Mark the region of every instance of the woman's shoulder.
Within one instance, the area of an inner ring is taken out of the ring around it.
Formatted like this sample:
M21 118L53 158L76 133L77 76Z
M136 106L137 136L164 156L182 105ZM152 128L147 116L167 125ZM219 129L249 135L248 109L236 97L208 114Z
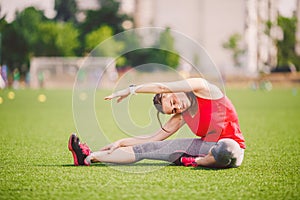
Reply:
M215 100L220 99L224 97L224 95L220 88L204 79L201 78L199 81L206 83L204 84L205 86L201 89L193 91L196 97L200 97L201 98Z

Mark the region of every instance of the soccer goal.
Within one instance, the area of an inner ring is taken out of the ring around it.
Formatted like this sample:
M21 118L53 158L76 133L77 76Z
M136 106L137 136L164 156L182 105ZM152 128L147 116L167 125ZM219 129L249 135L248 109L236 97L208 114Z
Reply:
M88 80L91 79L99 79L101 75L101 77L106 77L101 79L102 83L101 86L108 86L117 80L118 76L114 60L113 58L101 57L35 57L31 59L30 70L30 88L72 88L76 80L77 81L82 81L87 82L96 80Z

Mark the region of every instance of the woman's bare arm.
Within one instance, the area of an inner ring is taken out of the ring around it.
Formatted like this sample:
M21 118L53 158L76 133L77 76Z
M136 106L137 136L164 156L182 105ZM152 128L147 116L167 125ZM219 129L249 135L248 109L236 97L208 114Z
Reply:
M216 99L222 97L223 95L219 88L207 82L205 79L201 78L189 78L189 79L178 81L171 82L151 83L147 83L136 86L132 89L134 93L151 93L155 94L164 93L189 92L193 91L195 94L197 96L209 99ZM126 88L126 89L118 91L114 93L109 96L105 97L106 101L114 98L118 98L118 102L127 97L132 91L131 92L129 88Z
M175 114L177 115L173 115L163 127L163 129L158 130L155 134L148 136L150 135L129 138L125 138L117 141L102 148L101 151L105 150L109 150L111 152L120 147L133 146L133 145L142 144L148 142L156 141L160 141L164 140L172 135L180 129L184 124L185 123L181 114ZM165 129L166 131L162 130Z

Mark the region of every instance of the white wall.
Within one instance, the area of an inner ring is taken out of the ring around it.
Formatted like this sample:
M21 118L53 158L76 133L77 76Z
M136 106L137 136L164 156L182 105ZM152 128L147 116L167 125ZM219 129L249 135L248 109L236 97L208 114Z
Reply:
M140 17L140 27L151 26L165 27L167 26L182 33L195 40L205 47L212 59L218 67L224 68L224 66L232 66L231 56L228 50L223 49L222 44L228 39L230 35L237 32L243 34L244 30L245 10L245 4L244 0L228 0L224 1L220 0L142 0L140 3L140 15L145 15Z
M244 24L245 14L245 8L244 1L240 0L229 0L225 1L215 0L201 0L204 5L202 16L200 16L204 18L202 26L202 31L204 32L200 40L206 48L208 52L218 67L222 68L232 66L231 56L230 52L222 47L222 44L227 41L230 35L235 33L239 33L243 35L245 26Z

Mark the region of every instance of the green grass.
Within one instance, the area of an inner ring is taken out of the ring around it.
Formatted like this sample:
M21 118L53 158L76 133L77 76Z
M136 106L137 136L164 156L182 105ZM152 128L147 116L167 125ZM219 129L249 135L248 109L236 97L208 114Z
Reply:
M111 167L101 164L88 167L73 167L71 155L67 148L67 141L70 133L76 130L73 119L72 106L72 91L60 90L21 90L15 91L15 99L11 100L7 98L8 90L0 91L3 102L0 106L0 136L1 140L0 163L0 199L153 199L299 199L300 195L299 181L300 177L300 161L299 157L300 137L300 91L298 87L298 94L294 94L292 89L277 89L270 92L243 90L228 90L227 94L236 106L240 119L240 123L246 139L247 148L243 165L238 169L212 170L201 168L195 169L191 168L171 166L163 167L162 162L150 161L130 166L121 166ZM99 116L103 130L111 132L113 138L120 138L120 131L114 124L108 103L97 98L96 112L106 113L105 119ZM136 108L132 114L141 124L150 119L141 112L145 103L150 106L152 100L140 95L136 97ZM44 104L37 101L37 97L41 92L47 95L47 100ZM100 92L99 97L104 96L105 92ZM140 173L130 173L125 171L137 171Z

